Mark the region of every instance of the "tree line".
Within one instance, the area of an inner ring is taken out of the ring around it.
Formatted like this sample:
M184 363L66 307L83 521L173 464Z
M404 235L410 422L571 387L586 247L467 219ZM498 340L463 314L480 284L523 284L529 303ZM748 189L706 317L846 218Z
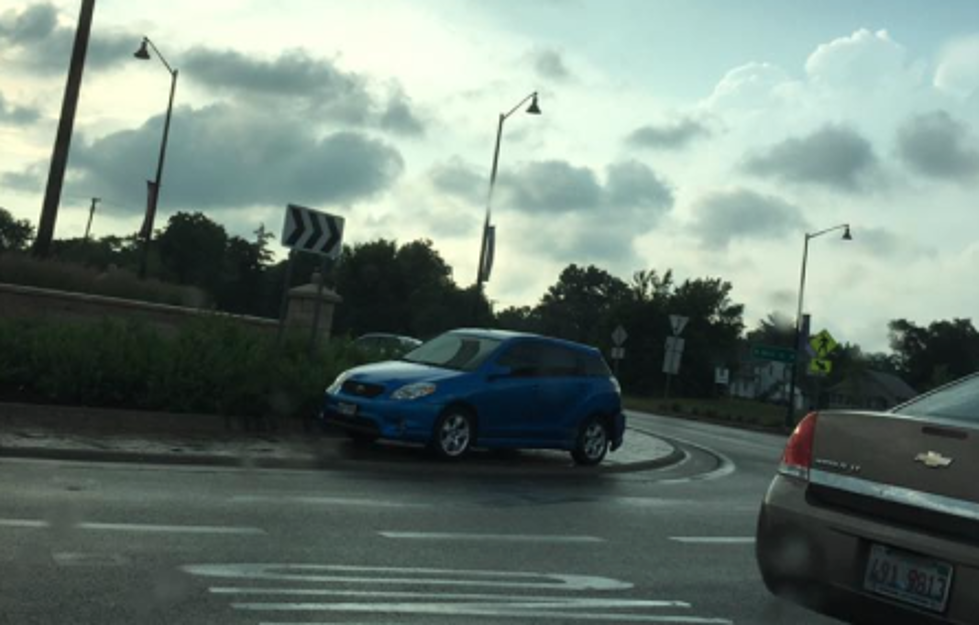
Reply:
M344 298L334 317L334 332L356 336L368 332L388 332L426 339L453 327L493 327L546 334L593 345L610 354L612 331L621 324L627 331L626 354L618 374L625 389L639 393L659 392L665 380L661 371L666 337L670 334L669 315L688 316L681 376L676 377L673 387L679 395L704 396L714 392L714 368L721 366L736 371L755 343L792 347L794 331L792 321L774 312L750 329L744 323L744 305L731 300L732 284L716 276L677 280L671 270L643 269L624 280L597 266L568 265L534 305L494 310L484 295L473 286L460 286L454 281L452 269L427 239L401 243L382 239L345 246L338 262L328 265L325 282ZM251 239L229 234L224 227L200 213L177 213L156 233L149 249L148 275L163 281L197 287L208 295L211 307L227 312L277 318L284 288L309 282L320 261L313 255L297 254L289 286L285 284L287 260L275 261L269 245L274 236L260 228ZM834 371L824 383L826 388L862 370L871 369L898 374L920 392L979 369L979 334L970 319L937 320L923 326L902 318L889 322L889 353L866 353L857 344L844 342L833 355ZM58 259L104 270L111 267L137 271L142 247L135 235L125 237L107 236L96 239L64 239L53 242L52 254ZM32 235L32 226L0 208L0 252L26 250Z

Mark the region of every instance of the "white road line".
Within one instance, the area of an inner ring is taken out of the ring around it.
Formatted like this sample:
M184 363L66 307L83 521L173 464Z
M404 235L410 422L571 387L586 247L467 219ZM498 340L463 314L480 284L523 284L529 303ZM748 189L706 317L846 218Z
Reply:
M681 536L679 537L670 537L670 540L682 543L691 544L752 544L756 541L754 537L729 537L717 536L685 537Z
M416 502L404 502L359 498L320 496L280 496L258 495L240 495L231 497L230 502L235 503L254 503L295 504L363 507L394 508L425 508L432 507L430 503Z
M602 607L609 607L608 602L616 602L614 607L629 608L656 607L691 608L690 604L682 601L664 600L598 599L573 597L468 593L439 593L404 591L366 591L305 588L214 587L210 587L209 593L221 595L303 596L356 597L402 599L437 599L453 601L468 601L517 603L561 603L562 607L594 607L596 601L606 602Z
M494 588L542 589L563 591L595 590L599 591L628 590L635 586L631 583L605 577L567 574L424 568L414 567L386 567L345 565L240 563L236 564L209 564L187 565L180 567L191 575L231 579L269 580L283 582L369 584L373 586L382 585L477 587Z
M413 532L379 531L380 536L391 539L426 540L473 541L527 542L546 543L600 543L607 542L603 538L591 536L557 535L496 534L460 533L426 532Z
M0 519L0 527L25 528L45 528L50 527L50 523L42 520L24 519Z
M445 616L457 619L461 616L482 616L510 618L557 619L564 621L591 621L686 624L709 625L733 625L733 621L728 619L673 615L626 614L613 612L601 613L549 611L534 608L543 607L529 604L529 609L509 608L491 604L417 603L338 603L334 604L231 604L234 609L250 611L312 611L417 615L421 614ZM284 625L288 624L265 621L266 625ZM320 625L305 621L304 625Z
M121 523L83 522L76 525L78 529L97 531L111 531L157 533L219 534L246 535L266 535L265 530L253 527L233 527L211 526L176 525L139 524Z

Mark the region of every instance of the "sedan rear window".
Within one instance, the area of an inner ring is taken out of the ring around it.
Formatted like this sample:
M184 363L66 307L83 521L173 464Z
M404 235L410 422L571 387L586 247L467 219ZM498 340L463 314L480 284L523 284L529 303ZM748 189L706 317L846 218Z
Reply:
M894 413L923 417L932 417L970 422L979 424L979 373L951 385L935 391L896 409Z
M465 371L475 371L500 344L500 340L453 333L447 333L435 338L411 351L403 357L404 361L421 364Z

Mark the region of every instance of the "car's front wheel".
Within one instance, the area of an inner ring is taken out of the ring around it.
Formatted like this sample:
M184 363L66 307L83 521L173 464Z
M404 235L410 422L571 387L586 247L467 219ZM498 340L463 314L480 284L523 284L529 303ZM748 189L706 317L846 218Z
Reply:
M459 409L451 409L440 417L434 429L432 442L431 446L438 456L447 459L458 459L465 455L470 449L475 437L475 422L471 415Z
M593 466L601 463L607 452L610 441L608 426L600 416L593 416L584 423L579 433L575 448L570 452L576 464L587 466Z

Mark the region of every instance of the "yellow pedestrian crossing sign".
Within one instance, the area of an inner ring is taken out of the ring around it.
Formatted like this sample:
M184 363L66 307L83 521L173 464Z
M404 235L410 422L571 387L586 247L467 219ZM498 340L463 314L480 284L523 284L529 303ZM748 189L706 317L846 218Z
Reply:
M838 344L832 335L825 329L810 338L810 345L814 351L818 359L824 359L835 350Z
M821 376L828 375L832 370L832 361L820 358L810 359L809 370L810 375Z

